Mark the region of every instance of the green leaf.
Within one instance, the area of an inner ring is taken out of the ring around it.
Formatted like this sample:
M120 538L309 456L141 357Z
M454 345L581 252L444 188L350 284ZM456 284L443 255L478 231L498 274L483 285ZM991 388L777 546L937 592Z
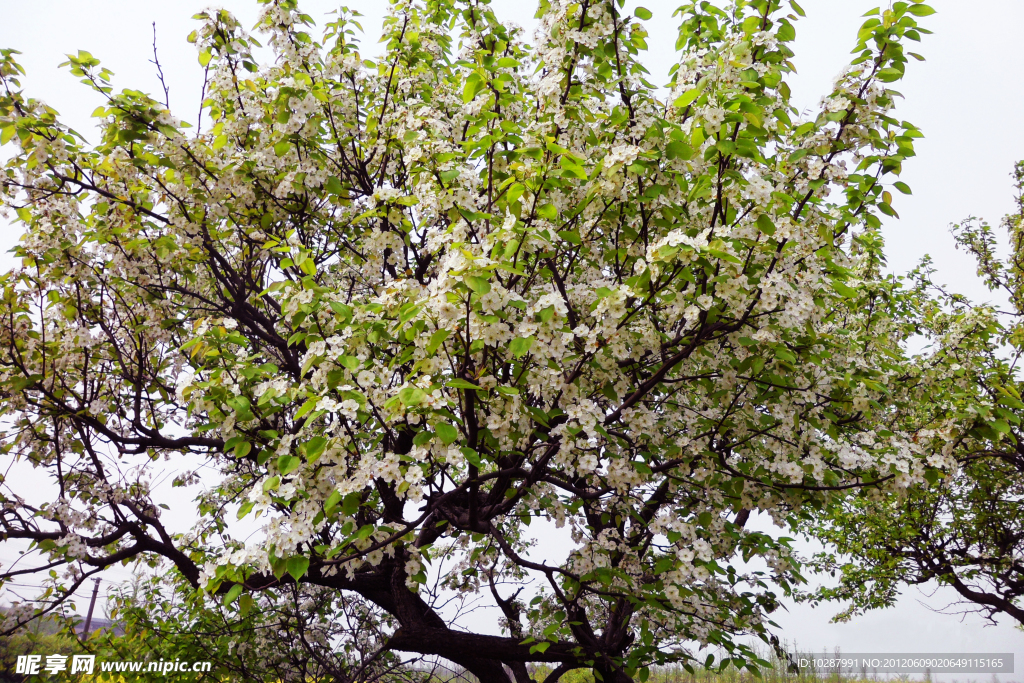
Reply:
M795 363L796 357L790 350L782 346L777 346L774 350L775 356L781 360L791 363Z
M403 306L399 316L399 321L401 325L405 325L410 320L414 317L422 310L422 306L412 305L407 304L406 306Z
M551 204L543 204L537 208L536 212L539 217L551 221L555 221L558 216L558 212L555 206Z
M338 178L334 176L330 176L325 186L325 188L330 194L339 195L344 191L343 187L340 182Z
M341 494L336 488L325 502L324 507L325 513L330 514L341 501L343 496Z
M532 406L527 406L527 409L535 421L536 421L545 427L549 427L548 416L546 413L539 409Z
M313 411L320 399L321 398L316 396L307 400L292 417L297 420L303 417L307 414Z
M288 151L290 149L291 143L286 140L282 140L274 145L274 151L277 156L284 156Z
M737 257L725 251L718 249L708 248L708 253L720 259L730 262L738 264L742 263ZM645 271L648 275L647 277L648 283L650 278L649 274L649 270Z
M901 181L894 182L894 187L902 193L904 194L911 195L912 193L911 188L905 183Z
M480 74L473 72L466 80L463 92L463 98L464 103L468 103L472 101L483 87L484 83Z
M876 73L876 77L881 81L886 83L893 82L900 79L904 75L902 70L890 67L888 68L883 68Z
M673 106L677 108L682 108L687 106L697 99L700 95L703 89L698 87L699 88L694 88L688 91L675 100Z
M832 286L834 291L846 298L856 298L858 294L857 290L838 280L832 280Z
M446 384L450 387L460 389L480 390L481 388L477 385L460 378L450 379Z
M469 463L478 468L482 467L482 462L477 451L468 447L462 447L460 450Z
M248 420L255 419L251 412L251 406L247 397L243 396L233 396L225 402L236 411L238 420Z
M314 461L322 454L329 440L323 436L317 436L308 441L304 446L305 457L310 461Z
M271 564L272 570L275 578L281 579L285 573L287 564L285 560L277 558L279 559L272 559Z
M525 191L525 186L519 183L514 183L508 190L506 194L506 200L508 204L513 204L522 196Z
M404 405L411 406L419 405L426 397L426 393L420 388L411 386L401 390L398 395L399 399Z
M685 142L681 140L675 140L667 144L666 149L667 156L670 160L678 158L685 160L691 159L693 153L692 148Z
M459 432L455 427L447 423L440 423L434 427L437 435L445 445L449 445L459 440Z
M297 583L300 578L306 574L310 563L309 558L302 556L293 556L287 560L287 571Z
M1014 396L1002 387L997 387L1001 395L999 401L1004 404L1016 409L1024 409L1024 402Z
M225 595L223 599L223 603L225 606L229 605L239 597L243 591L243 586L236 582Z
M16 132L16 125L10 124L3 128L0 132L0 145L6 144L8 142L12 139Z
M563 170L563 175L567 175L575 177L582 180L587 180L588 177L586 171L579 165L575 163L567 156L563 156L560 161L560 165Z
M509 349L514 358L520 358L528 353L534 341L534 337L532 335L527 337L520 337L512 340L509 345Z
M558 231L558 235L567 241L577 246L582 244L582 241L577 231Z
M330 302L329 305L332 310L339 315L345 318L350 318L352 315L352 308L344 303L338 302Z
M650 20L653 15L650 11L645 8L641 7L637 7L634 11L634 15L639 18L643 20Z
M359 492L352 492L345 496L342 506L342 512L347 516L351 516L355 515L359 508L361 503L361 496Z
M254 506L254 502L250 500L247 500L240 505L240 506L236 516L239 520L244 518L252 509Z
M465 275L463 279L467 286L473 291L478 294L485 294L489 292L491 288L489 281L483 277L472 275Z
M937 12L932 7L922 4L916 4L906 8L909 13L919 17L928 16Z
M760 231L770 236L775 235L776 228L774 224L767 214L761 214L756 221L757 226Z
M450 336L451 332L450 330L445 329L443 330L438 330L432 334L427 345L426 349L427 355L433 355L444 341Z
M253 600L252 596L248 594L245 594L240 597L239 602L239 610L242 616L246 615L250 612L253 605Z
M553 142L548 142L545 147L551 152L557 155L566 155L571 157L575 156L566 148Z
M284 475L286 475L298 469L301 464L300 458L290 455L284 455L277 459L277 465L280 472Z

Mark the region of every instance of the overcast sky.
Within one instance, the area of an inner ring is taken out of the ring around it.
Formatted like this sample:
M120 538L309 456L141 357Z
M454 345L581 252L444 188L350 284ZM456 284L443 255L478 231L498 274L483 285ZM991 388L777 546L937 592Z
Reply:
M897 196L894 206L902 218L885 223L889 269L902 274L928 253L933 257L942 283L982 301L990 295L975 278L973 261L955 250L948 226L972 214L996 222L1013 207L1009 174L1015 161L1024 157L1024 128L1019 123L1024 97L1020 83L1024 65L1019 32L1024 23L1024 3L1019 0L932 0L939 13L922 21L934 34L912 49L928 58L922 63L911 61L906 79L896 86L905 96L895 115L919 125L926 137L915 145L919 156L906 162L902 179L913 188L913 196ZM68 125L94 139L90 114L101 101L58 65L70 51L88 50L115 72L114 85L161 94L152 60L154 21L159 57L170 88L170 105L176 115L195 124L202 78L194 49L184 38L197 24L189 17L210 5L206 0L166 0L160 3L135 0L3 0L0 45L21 50L27 92L56 108ZM930 611L956 600L952 592L909 589L895 609L877 612L840 626L827 623L837 608L793 607L778 618L784 639L814 650L840 648L846 652L1016 652L1016 679L1024 682L1024 634L1005 621L987 629L980 618L947 616ZM860 0L800 0L808 16L797 24L796 65L800 74L791 80L796 106L812 109L848 59L861 15L879 3ZM666 82L677 28L671 14L677 2L642 0L655 17L649 23L651 49L645 61L656 83ZM365 56L374 57L385 3L380 0L352 0L349 4L364 14ZM494 1L499 17L532 27L533 2ZM221 3L250 27L260 7L252 0L232 0ZM337 4L324 0L300 0L300 6L320 23ZM0 224L0 268L12 262L4 252L19 238L16 229ZM0 563L9 561L9 551L0 550ZM109 578L127 576L123 568Z

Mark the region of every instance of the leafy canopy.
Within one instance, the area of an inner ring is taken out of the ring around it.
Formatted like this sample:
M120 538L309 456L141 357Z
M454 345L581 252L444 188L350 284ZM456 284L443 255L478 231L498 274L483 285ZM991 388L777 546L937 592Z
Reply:
M56 112L22 93L13 51L1 53L0 140L12 149L0 186L27 232L17 251L23 264L0 281L0 381L8 430L3 447L52 474L61 497L40 507L10 495L0 515L7 539L27 539L65 574L53 577L55 602L107 565L135 557L166 558L193 588L231 597L303 583L357 595L397 622L388 649L444 655L486 680L526 680L525 662L551 662L554 674L586 666L604 681L646 678L648 665L694 660L696 646L724 646L737 666L754 665L753 652L733 639L746 632L771 640L768 615L801 575L786 540L743 528L755 510L777 519L831 504L861 485L896 489L921 483L934 470L921 453L941 449L945 433L897 422L896 415L920 393L901 344L915 329L906 316L914 296L883 276L879 214L895 215L889 188L921 132L893 117L893 83L902 76L928 6L904 1L870 15L858 34L854 57L812 118L801 120L788 98L798 4L769 0L685 3L677 10L679 55L666 100L659 99L640 62L648 10L625 16L618 1L541 1L536 44L496 18L486 2L394 0L385 27L386 54L375 63L360 57L351 11L328 24L320 41L293 0L270 0L256 27L276 56L264 66L251 53L258 44L226 11L210 12L192 37L206 72L207 128L192 129L138 90L113 91L109 75L88 52L69 57L70 70L101 96L101 142L91 145L59 123ZM150 492L163 460L202 465L178 481L204 485L193 530L174 529ZM436 603L440 590L492 601L502 636L463 630ZM565 559L531 553L530 523L541 518L563 530ZM236 516L264 525L248 544L229 535Z
M1019 162L1013 171L1016 211L1003 219L1011 250L1008 259L998 256L996 232L985 222L970 218L952 228L958 246L976 258L979 277L1010 304L999 308L978 304L935 285L929 261L915 273L922 296L917 317L921 334L932 348L932 391L906 419L920 421L923 414L951 435L941 453L928 456L935 462L947 461L944 476L935 476L928 487L915 487L893 497L855 496L810 521L805 529L827 543L830 550L815 557L814 566L839 575L839 584L803 596L810 600L843 599L850 605L836 617L843 620L868 609L892 605L903 585L934 582L951 587L960 596L959 610L981 612L994 622L997 615L1007 615L1024 627L1024 514L1020 505L1024 491L1024 454L1021 449L1022 386L1018 367L1024 348L1024 163Z

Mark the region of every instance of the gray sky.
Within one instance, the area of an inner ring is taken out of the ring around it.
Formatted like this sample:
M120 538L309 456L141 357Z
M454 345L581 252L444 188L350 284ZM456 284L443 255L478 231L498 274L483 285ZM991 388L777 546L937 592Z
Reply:
M995 223L1012 208L1010 172L1015 161L1024 157L1024 127L1014 123L1024 109L1024 90L1018 85L1024 68L1019 32L1024 23L1024 2L1009 0L932 0L938 13L922 21L934 34L910 49L926 56L927 62L911 61L906 79L896 86L906 97L895 114L918 125L927 136L916 144L918 156L906 162L902 179L913 188L913 196L897 196L894 206L903 218L885 223L890 269L898 274L911 268L927 253L934 258L941 282L980 301L990 296L975 277L972 259L955 251L948 225L974 214ZM197 23L189 17L210 5L207 0L142 1L138 0L1 0L0 46L20 49L27 91L59 110L64 121L88 137L93 137L90 114L101 101L58 65L70 51L89 50L115 73L114 86L140 89L159 97L160 89L152 62L154 21L160 60L170 88L170 105L176 115L195 124L202 76L194 48L184 40ZM956 599L950 591L908 589L896 608L870 614L841 625L828 624L837 607L793 607L777 617L784 639L816 652L837 647L846 652L1016 652L1016 680L1024 680L1024 633L1011 627L1010 619L990 628L977 616L956 617L932 613ZM880 3L861 0L800 0L808 16L797 24L796 65L800 74L791 80L796 105L813 109L833 78L846 63L863 13ZM655 16L649 23L651 49L645 60L655 82L664 83L672 63L676 24L670 15L677 2L642 0ZM350 5L364 13L364 55L377 55L380 23L385 3L381 0L351 0ZM494 0L500 17L531 27L534 3ZM251 27L260 7L252 0L229 0L221 4ZM320 23L337 4L324 0L300 0L300 6ZM12 262L5 252L19 237L15 228L0 224L0 268ZM123 578L128 570L119 568L109 578ZM0 563L11 559L0 549Z

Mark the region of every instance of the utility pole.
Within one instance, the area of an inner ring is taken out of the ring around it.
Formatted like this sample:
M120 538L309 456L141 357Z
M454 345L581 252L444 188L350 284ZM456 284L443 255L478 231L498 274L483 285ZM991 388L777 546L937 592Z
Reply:
M100 577L94 579L95 584L85 622L82 634L83 639L87 638L89 633L94 609L97 598L100 581Z

